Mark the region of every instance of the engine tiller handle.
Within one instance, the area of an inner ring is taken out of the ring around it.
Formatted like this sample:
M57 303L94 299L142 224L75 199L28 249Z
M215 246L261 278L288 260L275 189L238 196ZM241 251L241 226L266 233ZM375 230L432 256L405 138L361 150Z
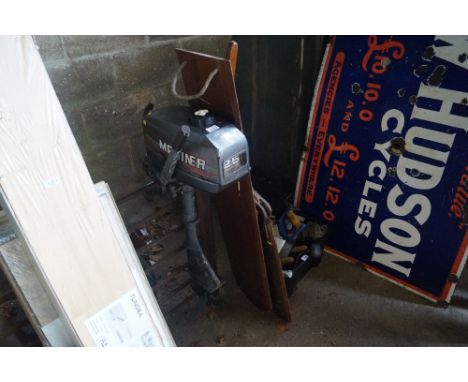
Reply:
M190 135L190 127L187 125L182 125L177 134L175 138L172 146L172 150L167 157L163 167L160 173L159 180L162 188L165 189L169 181L172 177L180 157L180 154L187 140Z

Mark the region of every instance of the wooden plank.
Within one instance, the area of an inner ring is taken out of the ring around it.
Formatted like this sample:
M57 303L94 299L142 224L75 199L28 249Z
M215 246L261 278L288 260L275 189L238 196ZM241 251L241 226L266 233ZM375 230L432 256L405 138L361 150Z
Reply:
M160 323L154 321L146 303L141 303L140 310L128 300L143 301L142 293L118 240L94 190L93 183L40 57L30 36L1 36L0 41L2 56L0 63L0 134L0 184L1 204L8 212L51 298L73 332L79 344L93 346L99 343L90 331L91 319L105 316L117 301L130 314L141 313L144 326L134 327L134 333L144 329L149 331L156 345L169 345L158 328Z
M180 64L186 61L186 65L182 72L183 80L187 94L193 94L198 93L203 86L207 78L213 70L217 69L218 73L214 77L204 95L198 99L190 100L190 105L195 108L206 108L218 115L232 122L242 130L242 124L235 86L230 61L226 59L180 49L176 49L178 59Z
M174 346L175 344L160 308L154 297L153 290L149 284L144 271L139 260L135 249L131 241L108 184L104 182L95 183L95 189L105 213L112 227L114 233L124 254L125 258L145 303L149 313L153 320L162 338L164 344Z
M232 270L239 286L251 301L262 310L272 310L272 305L260 234L254 202L251 178L249 174L217 195L216 202L220 221ZM206 92L200 99L191 101L191 106L197 108L206 108L218 115L232 122L242 130L241 118L230 60L189 51L177 49L178 58L180 63L187 62L183 72L183 77L185 88L188 94L195 94L201 89L206 79L214 69L218 70Z
M289 299L287 291L286 284L282 270L282 265L276 241L276 237L274 232L273 223L271 216L271 208L268 203L259 196L258 195L256 205L259 212L259 222L266 265L272 299L273 309L280 317L289 322L291 321L291 316L289 303Z
M60 319L59 314L53 305L46 291L40 282L33 265L28 257L25 249L18 239L13 239L0 246L0 266L4 272L31 324L44 346L68 346L73 345L62 324L55 322ZM123 222L117 209L110 190L105 182L96 183L95 188L108 219L115 223L113 227L115 233L122 238L128 238ZM130 254L135 251L132 245L127 242L123 244L128 252L130 262L134 264L135 271L138 272L139 262L135 263L136 257ZM3 225L4 229L0 229L0 237L7 237L10 231L8 226ZM152 294L152 291L145 290L148 294ZM155 305L154 310L159 309ZM169 332L164 328L162 331ZM140 273L139 278L143 278Z
M235 77L237 67L238 51L238 43L235 41L230 41L228 45L227 58L230 62L231 64L231 68L233 76L234 79Z

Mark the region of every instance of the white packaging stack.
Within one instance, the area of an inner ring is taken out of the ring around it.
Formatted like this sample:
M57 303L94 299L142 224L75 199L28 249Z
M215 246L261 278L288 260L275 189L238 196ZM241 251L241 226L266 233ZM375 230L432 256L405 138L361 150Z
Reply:
M38 52L30 36L2 37L0 39L0 141L0 183L1 203L8 211L45 287L78 345L89 346L124 345L141 345L172 346L174 342L146 279L133 249L129 247L128 235L122 227L119 214L110 219L99 199L89 173Z

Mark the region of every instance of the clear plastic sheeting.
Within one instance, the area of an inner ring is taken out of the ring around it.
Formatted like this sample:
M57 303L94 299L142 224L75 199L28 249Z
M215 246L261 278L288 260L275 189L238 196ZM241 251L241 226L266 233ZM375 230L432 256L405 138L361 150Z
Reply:
M157 303L146 287L142 287L146 282L141 273L131 272L136 263L129 264L128 249L123 247L117 236L128 233L115 231L97 196L90 176L39 54L30 36L1 36L0 41L0 140L0 180L1 202L14 218L17 230L25 243L46 287L77 340L78 345L97 346L85 323L88 319L104 309L129 292L135 290L144 313L149 319L145 321L150 331L155 333L153 345L173 345L172 337L160 312L154 313Z

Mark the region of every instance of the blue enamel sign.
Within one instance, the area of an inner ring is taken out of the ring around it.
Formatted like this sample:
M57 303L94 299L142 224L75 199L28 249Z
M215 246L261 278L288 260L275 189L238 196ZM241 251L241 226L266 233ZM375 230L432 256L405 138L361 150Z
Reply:
M329 227L328 251L353 262L360 262L369 270L435 301L449 301L465 262L467 253L468 143L468 36L337 36L330 43L325 56L312 107L303 159L298 176L295 205L308 215L318 218Z

